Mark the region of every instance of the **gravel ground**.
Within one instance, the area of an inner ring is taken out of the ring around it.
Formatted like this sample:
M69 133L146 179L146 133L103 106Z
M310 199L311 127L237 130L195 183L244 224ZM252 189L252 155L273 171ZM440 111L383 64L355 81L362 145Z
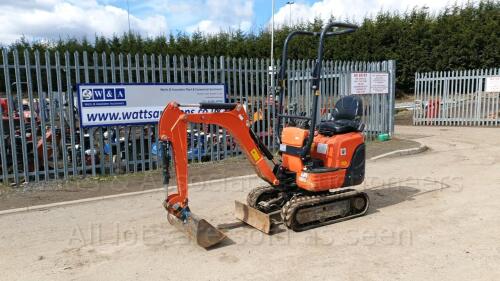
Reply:
M233 199L243 200L247 192L261 182L254 179L229 179L221 183L200 186L190 190L191 210L216 225L234 225L224 229L230 240L218 247L207 251L188 242L185 236L167 223L161 203L164 195L161 191L152 193L35 211L0 216L0 266L3 280L254 280L497 280L500 275L500 217L498 213L500 201L494 199L500 196L500 129L477 128L398 127L396 131L419 140L431 148L429 152L416 155L368 162L366 182L358 188L366 191L371 199L371 206L367 216L303 232L281 231L269 236L236 222L233 215Z

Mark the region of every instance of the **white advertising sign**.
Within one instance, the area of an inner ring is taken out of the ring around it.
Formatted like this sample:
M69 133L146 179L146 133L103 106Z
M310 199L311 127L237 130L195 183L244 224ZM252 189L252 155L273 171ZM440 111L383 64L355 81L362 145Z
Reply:
M388 73L382 72L377 72L373 73L351 73L351 94L389 94L389 77Z
M486 77L485 93L486 92L500 92L500 76L494 76L490 77Z
M78 103L80 114L80 123L82 127L125 125L152 124L158 122L161 114L164 109L169 102L175 101L181 104L197 104L205 102L212 103L224 103L226 97L225 84L81 84L77 86ZM196 107L181 107L182 110L189 113L197 113L203 111Z

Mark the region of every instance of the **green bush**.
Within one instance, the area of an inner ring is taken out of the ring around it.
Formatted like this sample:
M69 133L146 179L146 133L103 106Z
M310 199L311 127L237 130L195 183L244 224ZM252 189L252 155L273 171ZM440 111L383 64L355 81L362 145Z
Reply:
M376 17L364 19L356 33L327 41L326 59L368 61L387 60L397 60L397 91L411 93L413 89L415 72L426 71L440 71L457 69L487 68L500 66L500 0L490 0L474 4L470 3L464 6L450 6L433 15L426 8L416 9L402 13L380 12ZM127 34L110 38L96 37L93 44L86 39L68 38L49 43L29 42L23 38L9 47L13 49L32 49L45 50L101 52L180 55L201 56L220 56L262 58L268 58L271 36L268 30L263 29L257 32L245 33L240 30L222 32L212 35L196 32L190 35L181 33L167 37L144 38L137 34ZM323 22L317 19L312 22L301 23L291 27L283 27L276 31L276 58L280 56L282 49L281 44L291 30L320 30ZM316 54L315 48L316 44L308 38L298 38L291 44L290 58L314 58Z

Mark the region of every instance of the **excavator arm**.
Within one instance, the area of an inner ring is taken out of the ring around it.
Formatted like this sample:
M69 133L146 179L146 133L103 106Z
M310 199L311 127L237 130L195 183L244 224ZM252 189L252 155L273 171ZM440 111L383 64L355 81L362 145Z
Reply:
M187 133L188 123L212 124L227 129L230 135L234 137L259 176L273 186L279 185L279 181L264 158L272 156L263 145L259 144L259 140L250 129L250 123L244 108L239 104L204 103L197 105L200 109L215 110L226 110L221 112L186 114L180 109L181 105L174 102L168 104L161 116L159 123L159 135L162 147L170 149L175 165L174 165L177 184L177 192L166 196L164 206L168 212L170 222L185 231L201 245L206 248L226 237L207 222L199 219L190 212L188 205L188 184ZM166 171L164 177L168 180L168 159L164 164ZM169 151L162 151L164 159L169 156Z

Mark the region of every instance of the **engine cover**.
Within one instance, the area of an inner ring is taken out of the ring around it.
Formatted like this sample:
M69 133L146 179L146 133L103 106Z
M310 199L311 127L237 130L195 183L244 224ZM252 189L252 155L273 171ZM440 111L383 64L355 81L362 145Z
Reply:
M299 173L297 173L296 183L300 187L307 190L317 192L360 184L364 179L364 163L365 157L364 142L364 138L362 134L358 132L349 133L330 136L319 135L315 136L311 152L311 156L314 162L323 164L322 165L304 169Z
M312 147L311 156L316 159L322 159L324 167L333 168L341 168L345 169L349 167L354 154L358 146L364 143L364 138L362 133L356 132L350 132L352 133L341 134L328 137L327 136L319 135L315 136Z

